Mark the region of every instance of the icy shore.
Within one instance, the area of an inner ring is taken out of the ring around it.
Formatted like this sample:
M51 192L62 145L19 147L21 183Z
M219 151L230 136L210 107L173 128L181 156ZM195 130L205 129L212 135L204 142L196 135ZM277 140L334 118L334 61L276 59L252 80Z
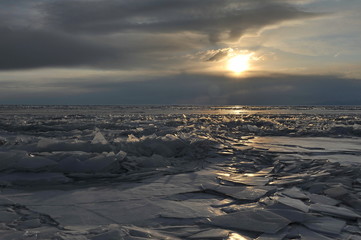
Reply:
M47 107L1 106L0 118L0 239L54 239L71 240L156 239L361 239L361 116L358 108L337 107L317 108L279 108L141 107Z

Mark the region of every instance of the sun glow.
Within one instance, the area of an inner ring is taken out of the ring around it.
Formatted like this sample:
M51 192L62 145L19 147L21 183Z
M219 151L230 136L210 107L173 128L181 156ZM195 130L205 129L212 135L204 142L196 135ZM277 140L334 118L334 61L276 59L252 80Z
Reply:
M252 54L243 55L245 54L240 54L228 60L228 70L229 70L237 74L238 74L245 71L249 69L249 62L251 55Z

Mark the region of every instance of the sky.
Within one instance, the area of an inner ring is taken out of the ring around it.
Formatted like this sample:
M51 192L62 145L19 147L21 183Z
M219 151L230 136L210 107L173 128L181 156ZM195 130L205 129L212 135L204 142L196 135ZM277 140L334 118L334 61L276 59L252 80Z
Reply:
M361 0L356 0L0 0L0 104L191 104L224 105L361 105Z

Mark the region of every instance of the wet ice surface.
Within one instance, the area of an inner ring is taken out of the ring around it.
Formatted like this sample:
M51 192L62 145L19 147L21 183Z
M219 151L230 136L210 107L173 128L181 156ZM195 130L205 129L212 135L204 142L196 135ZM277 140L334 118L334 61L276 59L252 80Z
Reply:
M0 239L61 239L65 240L162 239L361 239L361 233L361 138L361 107L256 107L114 106L99 107L87 106L60 106L52 107L30 106L0 106Z

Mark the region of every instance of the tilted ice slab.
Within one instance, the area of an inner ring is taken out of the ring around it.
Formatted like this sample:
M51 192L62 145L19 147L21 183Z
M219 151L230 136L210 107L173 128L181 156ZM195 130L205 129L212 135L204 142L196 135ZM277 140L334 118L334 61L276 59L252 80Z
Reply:
M318 232L322 232L330 234L340 234L343 228L345 227L346 223L345 221L337 219L330 217L316 217L303 222L303 223L306 227L313 230Z
M211 217L219 215L222 215L223 213L217 209L215 209L211 207L205 207L205 203L203 202L189 201L183 201L179 202L173 201L166 201L162 200L157 202L161 208L165 208L159 212L159 213L161 217L174 218L204 218Z
M213 184L203 184L202 188L207 191L212 191L229 196L236 199L254 201L264 196L271 191L275 190L277 188L270 186L259 186L255 187L233 186L228 186Z
M208 230L200 232L196 234L192 235L187 238L191 239L223 239L227 237L228 237L230 231L222 229L210 229L212 230Z
M226 215L210 218L210 224L230 229L235 229L252 231L266 233L275 233L288 225L291 221L279 215L267 210L261 209L249 209L251 210L246 210L228 214Z
M317 203L315 204L311 204L310 206L310 210L312 211L319 212L327 214L334 216L345 218L361 218L361 216L355 212L346 208L342 207L339 207L328 205Z
M288 206L299 210L303 212L308 212L309 210L309 206L307 206L304 202L300 200L287 197L283 196L277 196L273 198L273 199L283 204Z
M233 174L229 176L219 176L219 179L235 183L252 186L262 186L266 185L269 181L269 179L264 177L256 177L240 175Z
M304 193L298 188L296 187L291 187L293 188L289 188L282 191L282 195L283 194L289 197L299 199L309 199L309 196L308 196Z

